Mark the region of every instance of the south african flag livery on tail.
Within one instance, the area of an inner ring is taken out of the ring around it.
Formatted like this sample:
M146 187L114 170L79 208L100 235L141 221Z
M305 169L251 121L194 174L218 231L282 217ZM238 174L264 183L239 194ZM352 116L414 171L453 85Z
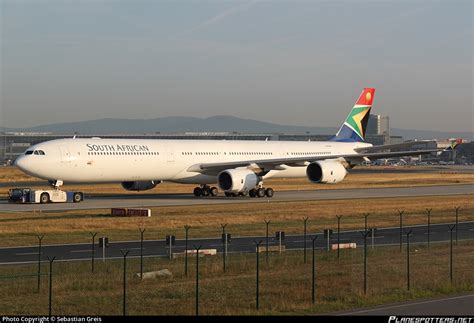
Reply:
M364 88L362 92L344 123L341 127L337 133L330 141L355 142L365 142L365 134L372 104L375 92L375 88Z

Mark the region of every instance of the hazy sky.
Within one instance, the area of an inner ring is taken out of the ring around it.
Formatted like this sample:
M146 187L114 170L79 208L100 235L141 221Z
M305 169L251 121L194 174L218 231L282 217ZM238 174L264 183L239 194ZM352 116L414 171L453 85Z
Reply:
M197 116L230 115L284 124L311 126L340 126L363 87L377 87L373 112L390 116L391 127L449 131L473 131L473 1L241 1L135 1L43 1L1 0L1 42L0 125L7 127L25 127L43 124L105 118L154 118L168 116Z

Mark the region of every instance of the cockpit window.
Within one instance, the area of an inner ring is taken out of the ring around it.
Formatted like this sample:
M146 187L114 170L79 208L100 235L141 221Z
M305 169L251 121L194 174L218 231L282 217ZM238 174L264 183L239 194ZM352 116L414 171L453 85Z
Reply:
M32 151L28 151L24 154L27 155L32 155L30 154L39 155L45 155L44 151L40 150L36 150Z

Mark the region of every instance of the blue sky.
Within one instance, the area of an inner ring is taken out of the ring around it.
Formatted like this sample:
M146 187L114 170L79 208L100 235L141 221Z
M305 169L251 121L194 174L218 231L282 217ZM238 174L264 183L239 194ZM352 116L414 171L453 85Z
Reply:
M372 86L377 88L373 112L390 116L392 127L449 131L473 131L472 77L473 59L472 1L132 1L1 1L1 91L0 125L7 127L24 127L42 124L104 118L154 118L168 116L194 116L231 115L285 124L312 126L338 126L343 120L363 87Z

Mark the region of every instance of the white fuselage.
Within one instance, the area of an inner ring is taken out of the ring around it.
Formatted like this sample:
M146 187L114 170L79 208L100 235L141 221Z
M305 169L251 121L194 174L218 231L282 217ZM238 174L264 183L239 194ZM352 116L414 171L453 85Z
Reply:
M40 150L45 154L24 154L17 159L16 164L20 169L33 176L49 180L59 180L72 183L93 183L161 180L182 183L209 184L217 182L217 176L211 176L188 170L192 165L207 163L221 163L241 161L252 161L310 156L327 156L355 154L354 148L370 146L370 144L350 142L346 143L329 141L324 142L254 141L197 140L109 139L91 138L71 139L50 140L30 147L28 151ZM292 167L283 165L277 170L272 170L263 177L305 177L306 166Z

